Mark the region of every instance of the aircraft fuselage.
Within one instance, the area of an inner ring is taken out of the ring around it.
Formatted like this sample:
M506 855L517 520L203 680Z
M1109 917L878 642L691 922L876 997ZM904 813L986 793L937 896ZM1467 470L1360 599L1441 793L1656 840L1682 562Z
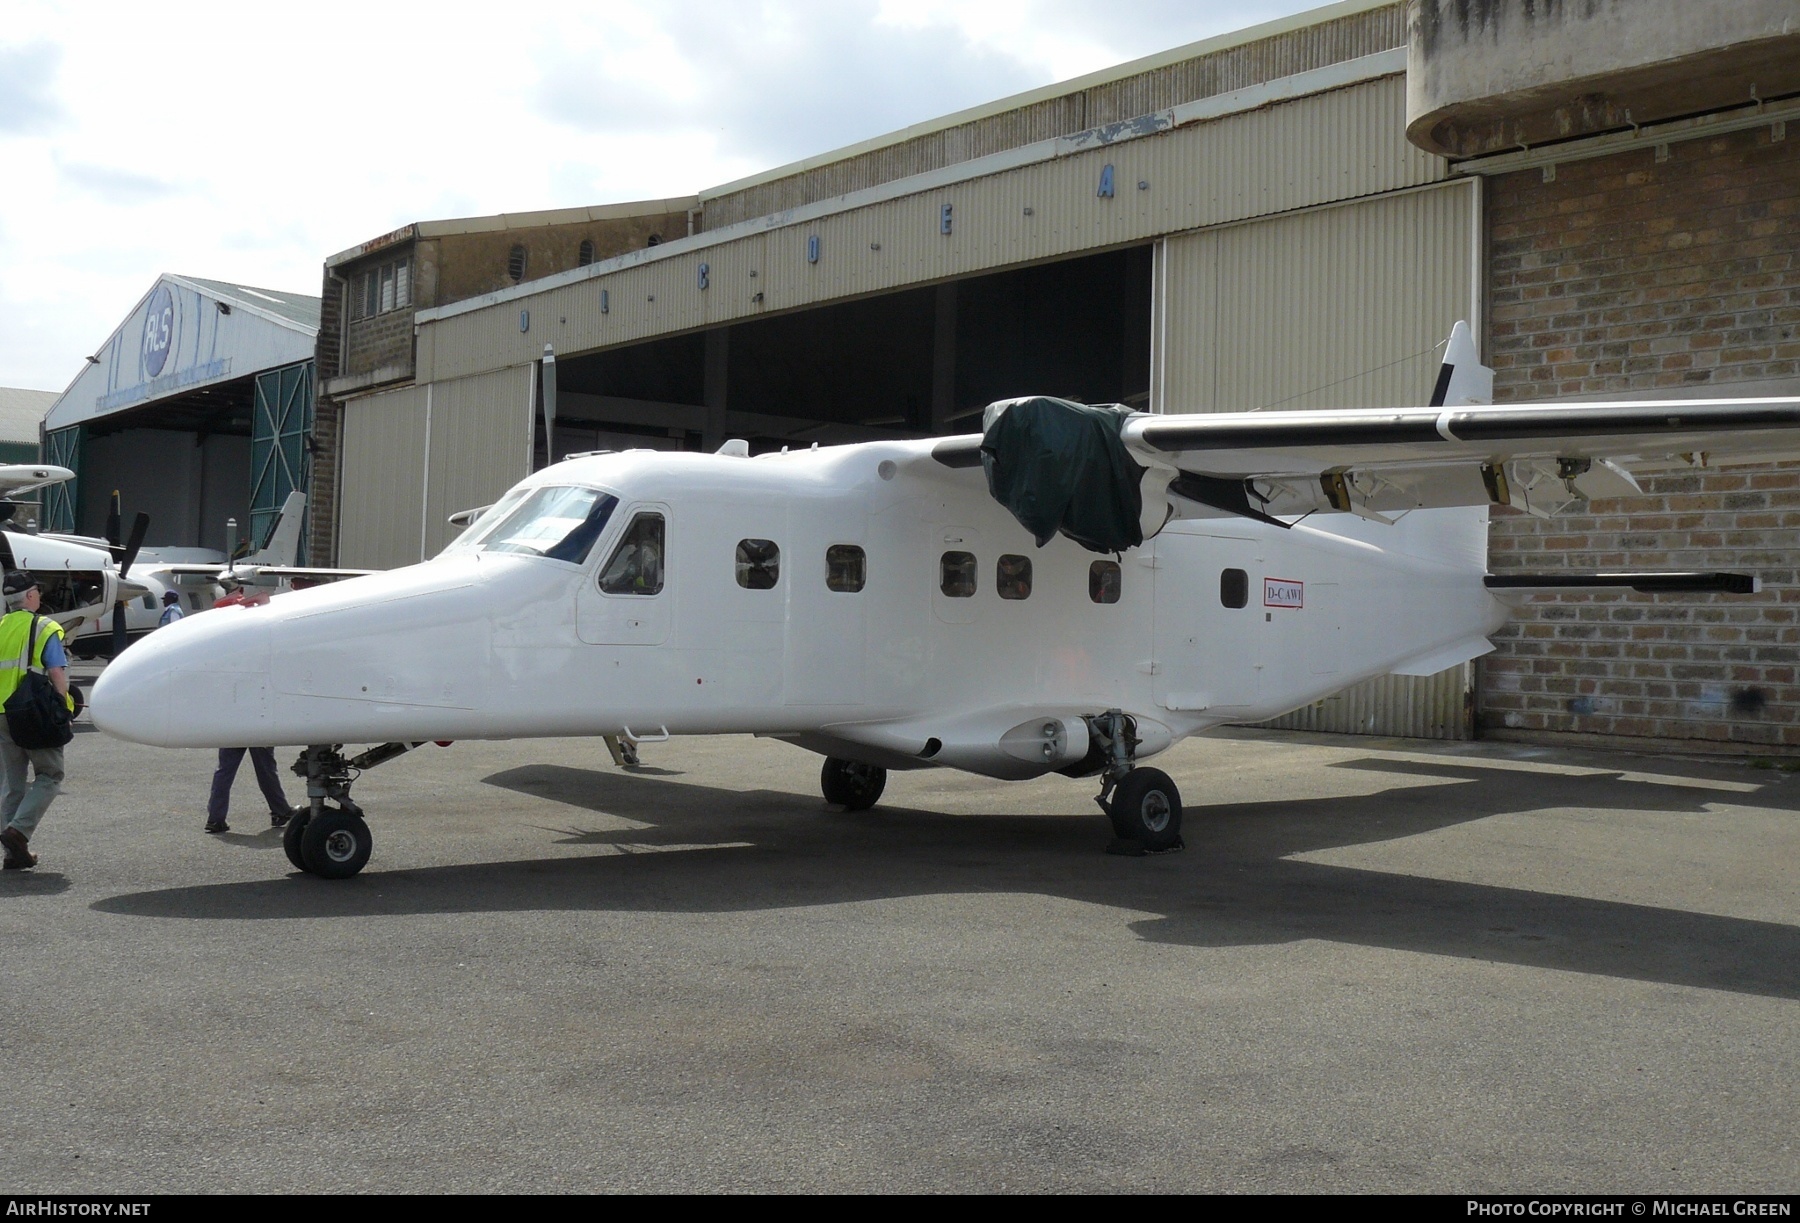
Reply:
M155 745L196 747L614 734L760 733L889 768L949 766L997 777L1027 777L1070 764L1088 750L1080 718L1117 708L1138 719L1142 757L1207 726L1274 717L1362 679L1419 663L1442 667L1477 654L1508 612L1481 584L1485 565L1473 540L1486 512L1420 511L1397 527L1348 522L1286 530L1239 518L1181 519L1124 556L1100 557L1059 536L1042 548L986 493L980 471L951 471L931 462L930 443L895 441L751 458L639 451L565 461L528 478L441 555L426 563L183 621L142 641L108 669L92 697L96 721L111 734ZM579 560L495 548L494 524L539 489L596 489L618 500ZM651 542L656 572L622 584L622 551Z

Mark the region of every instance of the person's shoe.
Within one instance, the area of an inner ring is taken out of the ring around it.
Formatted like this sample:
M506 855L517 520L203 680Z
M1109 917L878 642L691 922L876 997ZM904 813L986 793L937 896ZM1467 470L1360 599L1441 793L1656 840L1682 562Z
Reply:
M0 832L0 846L4 846L5 854L3 863L0 867L6 870L28 869L35 866L39 861L38 856L29 851L27 837L13 827Z
M270 822L272 828L282 828L289 822L292 817L292 811L285 811L281 812L271 812Z
M216 823L208 823L205 827L204 831L209 834L221 834L229 831L229 825L223 821Z

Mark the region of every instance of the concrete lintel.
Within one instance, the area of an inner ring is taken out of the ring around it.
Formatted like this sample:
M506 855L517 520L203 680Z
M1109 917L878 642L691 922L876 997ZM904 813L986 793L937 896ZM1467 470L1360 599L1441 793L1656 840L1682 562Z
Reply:
M354 394L389 383L411 380L414 376L413 366L409 363L386 365L370 371L344 375L327 380L323 387L324 395L333 399Z

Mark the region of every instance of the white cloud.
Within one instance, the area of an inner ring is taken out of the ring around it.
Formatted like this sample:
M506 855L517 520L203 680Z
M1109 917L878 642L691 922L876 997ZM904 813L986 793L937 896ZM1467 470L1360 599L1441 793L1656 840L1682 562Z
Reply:
M11 0L0 34L0 384L61 388L163 270L315 293L325 256L411 220L681 195L988 100L1308 6L1305 0L1229 3L1212 0L855 0L759 0L753 3L633 0L526 11L471 3L316 3L296 9L206 0L164 0L156 5Z

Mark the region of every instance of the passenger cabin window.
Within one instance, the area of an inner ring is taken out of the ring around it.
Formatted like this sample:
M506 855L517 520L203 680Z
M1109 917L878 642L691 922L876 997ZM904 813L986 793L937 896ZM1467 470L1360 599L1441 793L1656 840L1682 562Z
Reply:
M864 586L866 578L866 558L863 548L855 545L834 544L828 547L826 555L827 565L826 585L830 591L846 593L860 592Z
M1246 571L1234 568L1227 568L1221 572L1220 587L1221 604L1226 608L1239 609L1247 607L1249 595L1249 579Z
M940 565L940 589L944 595L954 598L972 597L977 591L977 565L975 555L965 551L948 551L942 555Z
M1032 564L1029 558L1021 555L1005 554L998 559L996 570L996 591L1002 600L1024 600L1030 596L1032 587Z
M779 575L779 548L773 541L762 539L744 539L736 545L736 582L742 587L753 590L767 590L776 587Z
M488 532L479 545L486 552L533 554L564 561L584 563L617 504L617 498L593 488L574 486L550 486L534 489Z
M1117 562L1108 560L1097 560L1090 565L1089 586L1090 599L1097 604L1114 604L1120 600L1122 584L1121 568Z
M150 594L145 594L142 599L142 605L145 610L155 610L156 604L154 595Z
M634 518L625 535L604 567L599 578L600 589L607 594L651 596L663 589L665 536L663 516L657 513L641 513Z

